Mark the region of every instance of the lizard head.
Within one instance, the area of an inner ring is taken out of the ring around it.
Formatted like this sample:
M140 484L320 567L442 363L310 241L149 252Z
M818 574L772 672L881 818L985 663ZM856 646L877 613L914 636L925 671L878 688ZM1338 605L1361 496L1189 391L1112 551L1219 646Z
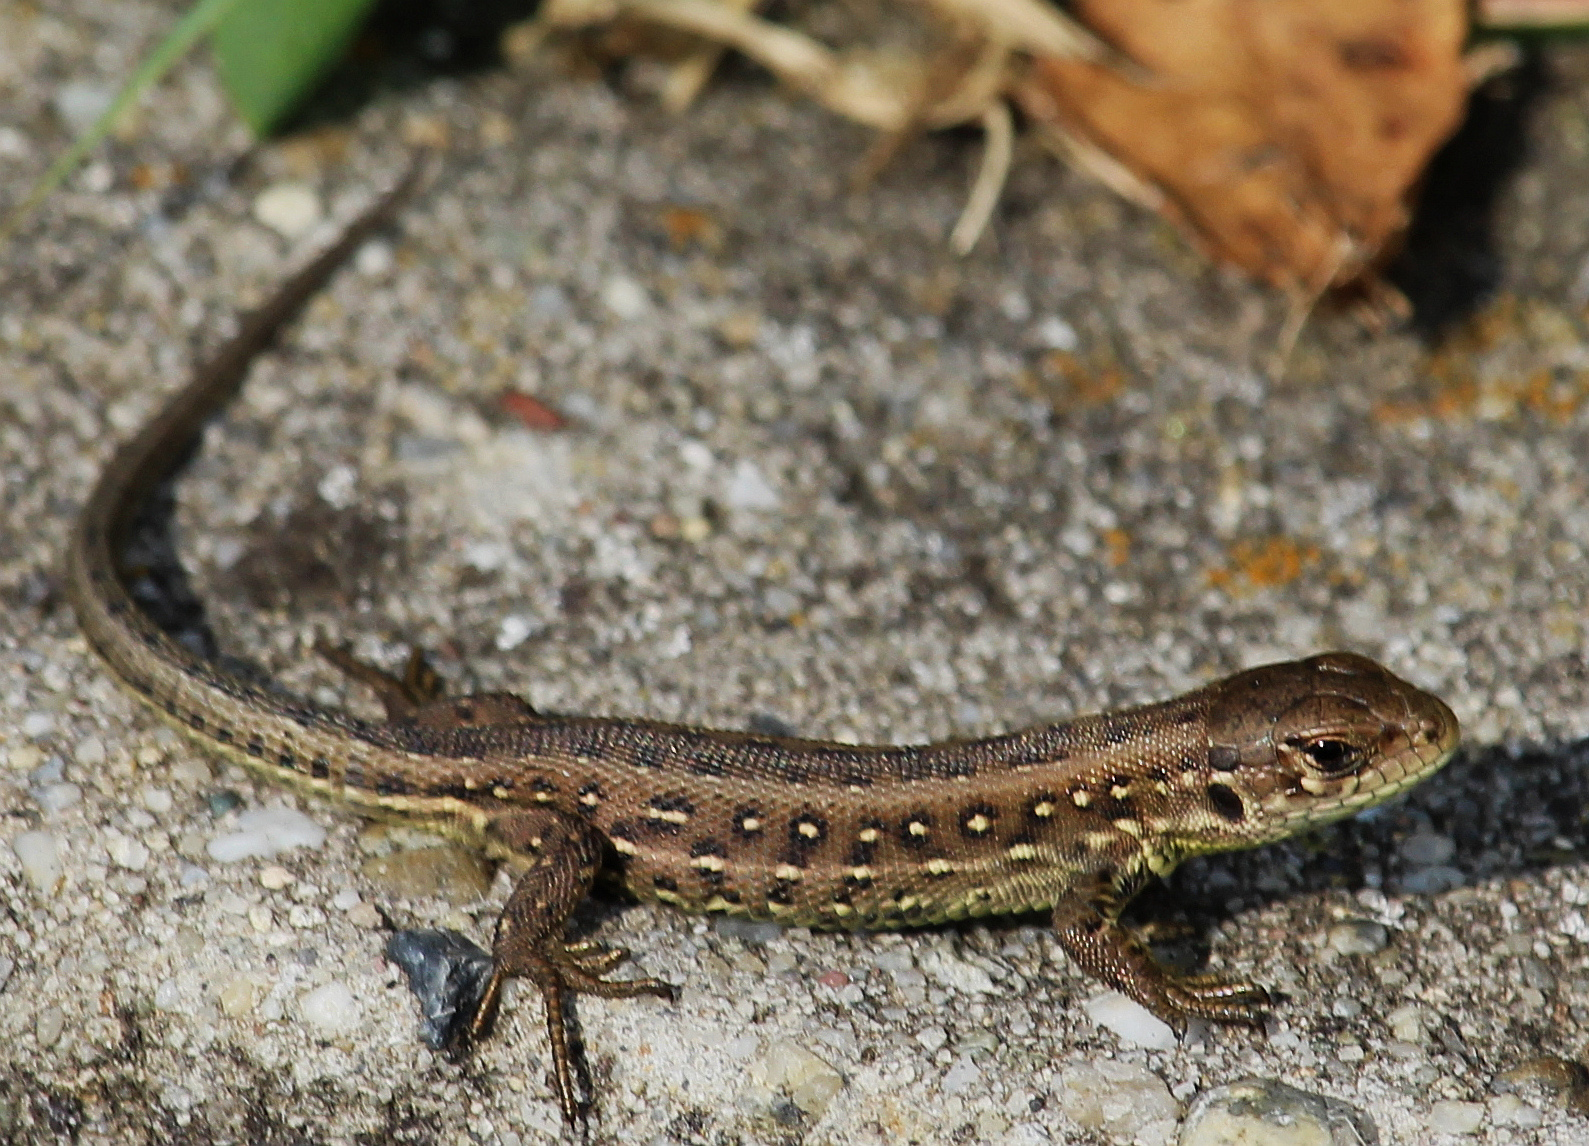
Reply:
M1438 770L1454 754L1460 735L1458 720L1443 701L1401 680L1367 657L1334 651L1304 660L1254 668L1212 686L1208 713L1209 771L1206 793L1210 822L1223 821L1210 843L1226 838L1235 847L1285 837L1302 829L1342 818L1389 799Z

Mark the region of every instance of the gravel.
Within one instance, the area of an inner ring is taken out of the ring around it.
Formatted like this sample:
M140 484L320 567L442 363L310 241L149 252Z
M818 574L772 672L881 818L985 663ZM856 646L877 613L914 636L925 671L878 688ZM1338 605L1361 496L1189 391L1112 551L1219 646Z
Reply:
M1492 1080L1532 1057L1579 1055L1589 1012L1589 832L1580 813L1589 794L1589 358L1580 282L1589 234L1589 48L1552 49L1556 82L1529 129L1533 157L1498 206L1506 281L1483 320L1440 354L1326 308L1312 318L1282 379L1267 373L1285 302L1203 265L1168 229L1023 144L990 236L964 261L944 246L979 148L961 135L915 137L864 191L848 181L873 139L735 66L677 118L578 64L402 85L336 125L263 148L250 160L202 53L189 59L0 256L0 762L0 958L13 963L0 1008L0 1138L93 1142L392 1139L540 1144L560 1140L538 1001L522 982L507 996L496 1034L463 1063L432 1054L416 1036L419 1009L380 950L390 929L450 929L487 944L507 880L478 897L399 894L364 875L363 826L347 811L279 791L188 745L117 691L80 636L58 590L62 545L99 463L214 340L404 164L403 138L451 140L438 180L281 341L177 484L172 537L218 644L296 692L377 717L371 698L311 655L317 632L391 667L422 643L454 687L518 691L544 711L618 714L882 742L973 735L1174 694L1241 666L1344 645L1377 657L1454 705L1469 746L1442 776L1374 815L1271 848L1191 861L1142 914L1192 926L1184 961L1279 991L1267 1038L1217 1029L1172 1046L1136 1046L1084 1012L1097 987L1069 965L1037 918L871 937L702 920L604 900L578 913L578 932L632 950L637 971L682 985L684 1001L579 999L578 1018L598 1081L595 1130L602 1141L1174 1141L1182 1104L1254 1074L1352 1105L1389 1141L1427 1141L1438 1111L1480 1112L1472 1142L1563 1146L1583 1139L1577 1084L1496 1096ZM13 203L108 83L169 25L169 5L0 5L3 199ZM285 183L309 188L322 214L305 232L255 219L262 193ZM532 431L499 402L512 389L558 411L566 430ZM714 245L669 230L675 207L706 215ZM244 822L278 807L302 835ZM271 862L295 879L262 884Z

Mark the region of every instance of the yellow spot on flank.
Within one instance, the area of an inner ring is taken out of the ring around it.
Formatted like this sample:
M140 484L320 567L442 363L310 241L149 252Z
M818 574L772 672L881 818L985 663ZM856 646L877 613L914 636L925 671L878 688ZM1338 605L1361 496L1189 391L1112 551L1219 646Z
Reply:
M1023 861L1037 859L1037 852L1035 846L1029 843L1019 843L1011 846L1008 850L1008 854L1011 860Z
M1033 814L1040 818L1049 818L1055 813L1055 805L1051 802L1045 800L1035 805L1033 809Z
M980 834L987 832L991 826L991 822L986 815L979 813L969 819L966 823L966 828L973 833Z
M836 903L831 906L832 911L836 916L844 917L853 913L853 909L851 905L846 903Z
M600 796L594 791L589 791L579 796L579 802L584 805L590 807L595 807L599 805L600 801Z
M726 864L724 859L720 856L708 854L697 857L692 860L692 866L699 870L713 872L721 872L725 870Z
M898 911L905 912L912 910L922 902L917 896L911 895L907 895L900 898L897 902Z
M1078 789L1072 795L1073 803L1080 808L1085 808L1089 806L1091 802L1090 794L1085 789Z
M928 835L928 828L925 823L918 821L911 821L908 826L908 831L910 835L917 837L924 837Z
M848 786L848 791L855 794L861 794L866 790L860 785L852 784Z
M552 802L553 797L553 793L542 791L538 791L534 794L535 802L544 804ZM502 788L496 788L495 793L499 796L506 796L506 789Z
M951 873L954 869L954 865L948 860L940 858L935 858L928 861L926 865L926 869L930 875L943 875Z
M820 828L815 824L809 821L800 821L796 827L800 835L809 839L816 839L820 837Z
M712 896L704 905L703 910L710 912L729 912L737 909L737 905L731 903L721 896Z
M497 785L492 790L493 796L499 799L506 799L510 795L510 791L506 786ZM538 797L545 795L537 793Z
M760 831L762 826L761 822L758 818L752 817L745 817L741 822L740 826L743 831L747 833L752 833Z
M857 866L851 869L850 874L851 879L858 883L868 883L872 881L874 877L871 869L866 866Z
M675 892L664 889L653 889L652 894L656 900L676 906L687 906L687 902L683 896Z
M858 839L864 843L875 843L879 838L879 831L875 828L868 827L862 830L858 835Z
M463 785L466 790L475 790L479 788L480 784L479 780L473 777L465 777Z
M632 856L638 854L638 849L635 844L628 840L618 836L614 836L610 839L615 850L622 854Z
M774 870L774 877L780 880L793 881L801 879L803 875L803 870L791 864L780 864Z
M1129 785L1115 785L1111 787L1111 796L1117 800L1124 799L1130 794L1130 789Z
M649 818L669 823L681 825L688 822L689 816L686 812L676 809L662 809L651 807L646 810Z
M1140 838L1144 832L1142 826L1138 821L1130 819L1113 820L1113 826L1119 831Z

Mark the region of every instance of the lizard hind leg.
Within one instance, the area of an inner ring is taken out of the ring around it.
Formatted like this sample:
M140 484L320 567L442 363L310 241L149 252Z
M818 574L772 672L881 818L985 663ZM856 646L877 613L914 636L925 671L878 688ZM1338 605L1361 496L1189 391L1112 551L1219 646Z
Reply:
M650 995L672 1000L676 988L657 979L608 980L601 977L627 959L628 951L587 940L570 942L565 939L566 919L589 891L601 864L606 842L592 826L550 808L528 808L497 816L489 829L515 852L530 859L497 922L492 955L493 967L470 1026L471 1039L485 1038L493 1025L506 978L520 975L533 981L543 996L554 1083L563 1117L570 1126L576 1125L582 1109L574 1084L574 1057L568 1042L567 994L587 994L616 998Z
M422 650L416 647L411 652L401 678L353 656L346 646L333 646L322 637L315 642L314 651L349 677L371 688L385 707L388 721L441 729L476 727L536 719L539 715L529 703L511 693L487 692L446 699L444 683Z

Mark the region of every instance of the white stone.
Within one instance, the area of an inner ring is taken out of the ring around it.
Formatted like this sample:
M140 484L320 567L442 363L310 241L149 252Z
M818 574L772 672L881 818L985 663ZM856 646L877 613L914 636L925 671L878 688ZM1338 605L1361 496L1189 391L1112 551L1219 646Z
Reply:
M9 748L7 755L7 761L10 767L19 771L31 771L39 766L44 761L44 754L39 748L31 744L17 744Z
M1061 1073L1057 1090L1062 1110L1068 1119L1084 1129L1103 1132L1112 1141L1133 1142L1144 1129L1179 1117L1179 1107L1163 1081L1145 1067L1105 1059L1068 1067Z
M273 864L264 867L260 870L258 878L261 885L269 890L280 890L295 882L295 878L291 872L279 865Z
M286 808L249 809L238 816L235 831L212 839L206 849L210 857L219 862L234 862L249 858L268 858L294 847L319 848L326 840L326 830L301 812Z
M114 89L108 85L84 80L64 83L57 89L51 101L54 110L73 134L82 134L92 127L111 105L115 94Z
M1092 997L1083 1003L1082 1010L1095 1024L1110 1030L1127 1043L1150 1049L1173 1050L1178 1042L1174 1030L1140 1004L1118 992L1108 991Z
M969 1055L961 1055L950 1067L943 1079L942 1088L946 1094L955 1094L969 1089L981 1079L981 1070Z
M342 888L331 899L331 907L344 912L350 911L361 903L361 898L358 892L352 888Z
M49 814L56 814L73 806L81 800L82 793L79 785L69 782L62 782L49 785L35 792L35 797L42 810Z
M298 1001L298 1013L303 1022L323 1037L334 1038L350 1034L360 1027L364 1018L362 1005L345 984L339 981L333 981L305 993Z
M30 712L24 716L21 722L21 729L24 735L32 739L36 739L49 735L55 729L55 718L50 714L42 712Z
M939 949L930 949L922 954L919 964L923 973L948 989L967 994L993 994L997 989L988 973L980 966Z
M1516 1095L1504 1094L1490 1098L1488 1105L1490 1121L1494 1126L1510 1126L1526 1129L1537 1127L1543 1123L1543 1113L1529 1105Z
M37 890L46 895L52 895L58 890L63 875L58 842L55 836L49 832L40 830L22 833L12 840L11 847L22 867L26 877Z
M924 1029L916 1034L916 1039L930 1054L946 1044L948 1040L948 1034L942 1026L932 1026Z
M1442 1100L1432 1104L1427 1121L1428 1128L1435 1133L1466 1136L1477 1134L1483 1123L1486 1111L1483 1104L1454 1100Z
M140 798L143 805L151 813L162 814L169 812L173 806L173 800L170 792L162 788L150 785L143 788L140 793Z
M843 1086L842 1076L827 1062L790 1039L780 1039L769 1043L760 1056L751 1063L748 1075L750 1084L764 1096L783 1094L814 1121L820 1118L831 1100Z
M748 459L741 459L736 464L724 487L724 501L732 509L761 511L776 509L781 502L777 492L754 463Z
M1340 1100L1298 1089L1271 1078L1250 1077L1205 1092L1196 1099L1183 1124L1178 1146L1357 1146L1380 1139L1366 1113Z
M1047 316L1038 322L1033 329L1034 342L1045 349L1069 352L1075 350L1079 344L1079 338L1073 326L1060 316Z
M111 863L118 867L132 871L143 871L147 867L150 856L149 849L139 840L111 830L106 834L104 846Z
M319 196L308 184L295 181L285 181L268 186L256 198L253 204L253 214L256 220L288 239L295 239L306 235L321 221L323 210Z
M372 278L379 278L387 274L394 264L394 252L390 243L380 240L371 240L363 244L354 258L355 267L361 275Z
M602 288L601 297L604 304L616 317L628 321L640 318L650 309L650 300L644 288L632 278L624 275L616 275L608 280Z

